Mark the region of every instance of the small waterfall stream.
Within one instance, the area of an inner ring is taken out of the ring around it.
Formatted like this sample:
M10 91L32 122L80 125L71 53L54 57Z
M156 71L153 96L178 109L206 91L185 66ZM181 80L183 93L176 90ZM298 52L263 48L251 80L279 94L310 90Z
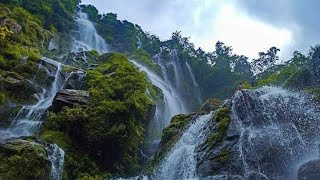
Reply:
M100 53L104 53L108 52L108 46L104 39L98 34L93 22L90 21L87 14L83 12L82 12L80 8L77 12L77 16L75 20L76 21L77 29L72 32L72 36L74 41L71 51L74 52L78 53L79 52L95 50L99 52Z
M201 144L203 141L205 136L203 129L209 120L211 120L213 113L209 113L209 114L201 116L192 124L190 126L184 133L179 141L175 145L172 149L168 156L165 158L157 171L152 179L159 180L165 179L168 180L185 180L189 179L189 180L197 178L196 171L196 161L194 152L197 145Z
M153 63L157 65L162 72L156 72L152 70L143 64L135 60L130 61L142 71L145 72L148 78L153 85L161 89L163 96L163 101L159 103L158 101L156 104L156 108L154 118L150 120L148 127L148 140L152 147L150 155L155 150L160 140L161 136L162 130L169 125L171 118L176 115L190 113L196 106L201 104L201 99L200 94L197 83L193 74L190 66L185 61L180 61L176 50L172 50L169 54L168 59L164 59L159 53L153 57Z
M43 91L39 97L39 101L34 105L30 106L24 106L20 111L13 122L12 123L8 130L15 137L25 136L29 136L33 134L40 126L42 123L42 117L45 111L50 107L55 96L57 92L61 89L63 82L62 74L61 72L62 64L58 62L54 61L50 62L57 67L57 69L54 77L55 79L51 86L51 87L48 91L44 89L43 90Z

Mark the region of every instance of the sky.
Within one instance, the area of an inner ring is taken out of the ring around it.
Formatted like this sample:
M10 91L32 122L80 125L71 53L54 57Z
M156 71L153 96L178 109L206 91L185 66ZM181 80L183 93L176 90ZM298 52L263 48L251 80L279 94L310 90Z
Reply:
M214 46L217 41L222 41L227 45L233 47L233 52L240 55L245 55L252 59L258 57L258 52L265 51L274 46L280 48L280 59L284 61L288 60L295 49L305 53L310 47L319 43L320 22L318 20L320 13L317 8L320 7L320 1L316 0L214 0L82 0L83 4L91 4L97 7L101 14L110 12L117 13L120 20L126 20L139 25L145 30L160 37L160 39L165 40L169 39L174 31L182 31L182 35L186 37L190 37L190 41L196 46L208 51L214 51Z

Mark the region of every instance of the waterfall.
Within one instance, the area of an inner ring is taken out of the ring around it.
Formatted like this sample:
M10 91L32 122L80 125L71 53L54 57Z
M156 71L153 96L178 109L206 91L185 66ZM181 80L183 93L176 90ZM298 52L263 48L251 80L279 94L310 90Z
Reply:
M231 100L226 102L225 106L230 107L231 111L230 117L231 121L225 135L225 139L221 142L213 146L209 146L204 143L210 133L216 133L217 122L210 121L213 116L213 112L207 115L200 116L197 120L193 122L174 146L158 167L156 167L155 172L151 178L156 180L165 179L230 179L267 179L271 180L284 179L297 179L297 172L299 167L306 162L319 158L320 130L320 114L319 109L310 96L306 94L292 92L276 87L264 87L259 89L238 91ZM229 156L224 163L220 162L219 158L223 149L227 150Z
M71 51L76 53L86 51L96 50L100 53L107 53L108 51L108 47L104 39L99 35L98 34L93 22L90 21L87 14L81 11L81 9L77 11L77 16L75 20L77 26L77 30L73 31L72 34L73 40L74 40Z
M29 106L24 106L17 115L15 119L12 123L8 130L13 137L29 136L33 134L40 126L42 123L42 119L43 115L47 109L51 106L53 100L56 94L61 88L63 83L63 79L61 71L62 65L61 63L51 60L49 62L57 67L54 77L55 79L50 88L48 92L44 87L42 92L38 97L38 101L35 105Z
M152 70L143 64L135 60L130 60L135 66L139 67L141 71L145 72L150 82L155 86L162 90L163 98L163 102L156 102L156 105L154 117L150 120L147 129L147 136L148 140L149 148L146 153L152 155L156 149L160 141L162 130L169 125L171 118L176 115L189 113L200 105L201 103L200 91L190 66L184 61L180 61L176 50L172 50L169 54L168 59L162 58L161 53L154 56L152 60L154 64L158 67L160 72L156 72L155 70Z
M196 97L196 98L199 104L203 103L202 102L201 98L200 91L198 84L196 81L195 77L189 64L186 62L186 66L187 68L192 81L193 87L192 85L193 89L194 93L195 91Z
M309 160L318 158L318 150L320 134L320 113L317 107L309 96L297 93L290 92L281 88L273 87L264 87L258 90L238 92L232 99L232 110L234 117L233 121L238 123L237 127L240 131L240 136L238 146L238 150L241 161L239 165L243 168L245 177L250 177L251 174L258 174L269 179L296 179L297 168L304 162Z
M173 180L178 180L195 179L197 178L196 171L196 161L194 152L197 145L202 143L204 139L204 135L202 130L207 123L212 117L213 112L208 114L201 116L192 124L190 126L183 134L181 138L175 145L172 149L168 156L164 160L155 174L153 179L162 180L160 179Z
M147 67L133 60L130 61L136 66L139 67L141 71L145 72L151 83L161 89L164 96L163 102L164 103L156 107L156 111L153 121L152 119L149 125L149 130L161 132L170 122L171 118L175 115L183 113L187 113L187 112L181 99L178 95L178 92L167 82L163 79L157 74L152 71Z
M65 155L64 151L55 144L48 144L46 148L46 149L48 153L48 158L51 163L51 172L50 179L53 180L57 180L62 179L62 175L64 162L64 155Z

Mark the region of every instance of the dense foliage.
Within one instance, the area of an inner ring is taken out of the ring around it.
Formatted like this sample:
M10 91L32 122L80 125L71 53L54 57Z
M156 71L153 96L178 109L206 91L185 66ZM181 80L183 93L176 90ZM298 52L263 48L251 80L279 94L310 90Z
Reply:
M138 156L138 150L144 141L144 129L146 125L147 115L148 108L151 106L151 101L146 95L146 91L147 83L144 75L127 60L124 55L118 54L107 54L103 56L105 61L94 70L89 70L86 80L86 88L90 94L90 105L86 108L82 108L65 109L61 112L56 114L51 114L48 122L45 126L42 137L50 141L50 136L46 134L49 130L55 133L52 137L51 141L59 144L67 149L66 170L70 179L76 178L85 173L92 175L97 173L92 163L97 165L102 172L109 172L121 174L130 174L134 173L141 168ZM83 164L83 159L72 158L81 152L83 152L87 157L95 162L88 164ZM70 146L67 139L71 140L71 148ZM90 166L91 172L85 169ZM67 137L63 139L62 132ZM74 159L71 162L70 158ZM57 131L62 133L56 133Z

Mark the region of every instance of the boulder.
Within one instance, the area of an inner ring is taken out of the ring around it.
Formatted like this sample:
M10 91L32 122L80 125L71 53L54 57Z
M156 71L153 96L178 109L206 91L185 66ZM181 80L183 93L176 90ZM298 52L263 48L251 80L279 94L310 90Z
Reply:
M16 22L16 21L10 18L3 18L5 19L1 19L0 22L0 26L5 27L6 27L11 31L15 33L20 33L22 30L22 26L17 23Z
M160 143L156 152L152 159L149 162L148 167L148 171L152 172L154 167L158 165L171 149L176 142L180 139L183 134L183 133L189 126L191 124L197 120L200 116L204 114L208 114L212 111L218 109L221 102L218 100L214 99L210 99L203 105L197 113L192 113L188 115L182 114L174 116L171 120L170 125L163 130L163 134Z
M320 159L315 159L317 160L312 160L305 163L299 167L298 174L298 180L319 180L320 178Z
M44 145L39 143L32 140L12 139L14 140L8 140L4 142L0 143L0 157L1 161L0 166L0 179L13 179L17 180L30 179L42 179L44 180L49 179L51 170L51 163L48 159L46 150Z
M65 89L64 90L60 90L55 97L53 101L53 103L50 109L50 110L54 112L58 112L62 110L63 107L67 107L71 108L78 107L84 107L88 105L89 101L89 93L85 91L81 90L77 90Z
M16 106L18 105L8 103L4 106L0 107L0 127L5 128L9 127L12 122L18 113L22 106Z
M7 97L8 98L12 101L18 104L31 104L37 101L36 97L34 95L38 93L42 92L42 89L23 77L15 73L11 72L6 72L2 71L4 72L0 72L0 85L1 89Z
M83 71L75 71L77 72L72 72L67 79L67 80L63 88L64 89L70 89L79 90L83 90L83 86L84 82L85 74Z

